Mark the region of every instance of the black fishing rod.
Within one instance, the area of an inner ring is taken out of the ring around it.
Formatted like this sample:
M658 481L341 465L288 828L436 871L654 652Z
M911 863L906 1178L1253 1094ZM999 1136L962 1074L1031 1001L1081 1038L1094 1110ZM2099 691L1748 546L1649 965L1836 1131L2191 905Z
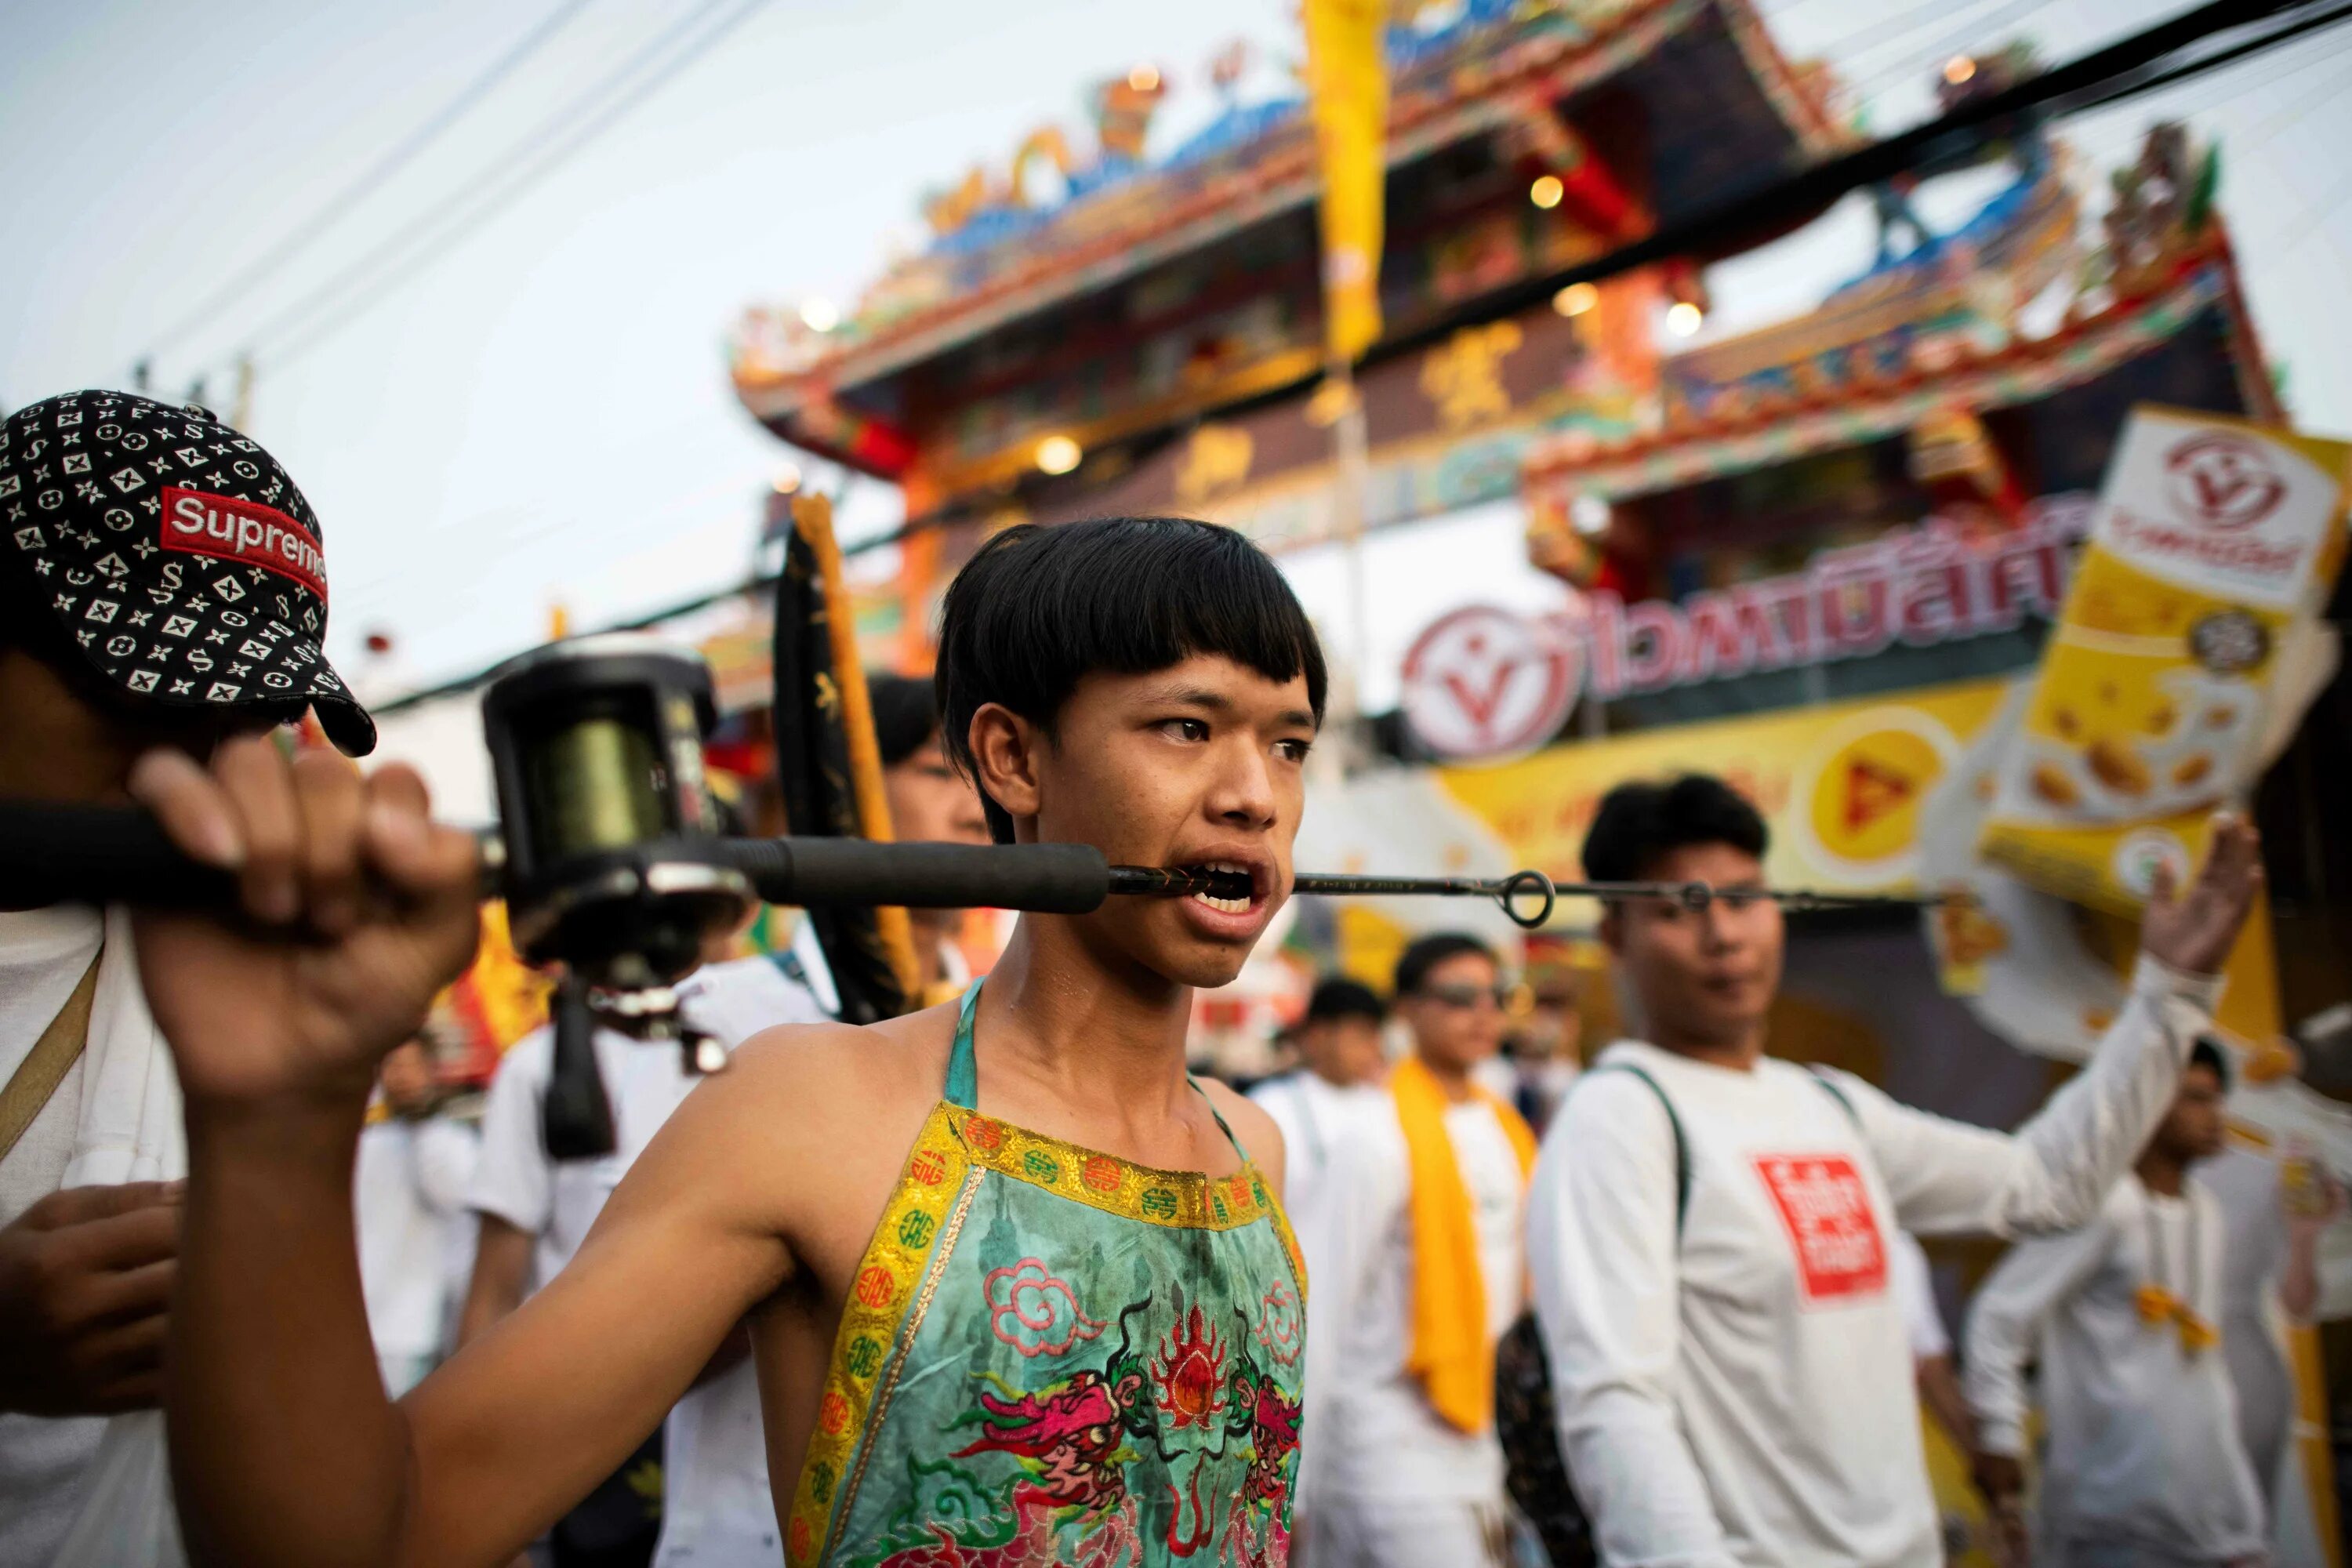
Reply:
M701 749L714 718L707 669L699 658L645 637L617 634L556 644L513 661L485 692L482 715L499 800L500 828L481 832L483 897L504 899L519 951L532 963L560 963L610 994L664 987L695 965L706 937L739 922L755 900L792 906L857 905L1085 914L1114 896L1251 898L1255 890L1246 872L1114 865L1087 845L965 846L815 837L724 837L702 772ZM0 908L69 901L208 908L235 902L235 875L184 856L149 816L128 808L0 802ZM1561 897L1665 900L1693 910L1769 899L1794 908L1937 905L1942 897L1713 887L1702 882L1556 882L1538 869L1492 879L1299 873L1290 891L1320 896L1468 897L1490 900L1526 930L1546 924Z

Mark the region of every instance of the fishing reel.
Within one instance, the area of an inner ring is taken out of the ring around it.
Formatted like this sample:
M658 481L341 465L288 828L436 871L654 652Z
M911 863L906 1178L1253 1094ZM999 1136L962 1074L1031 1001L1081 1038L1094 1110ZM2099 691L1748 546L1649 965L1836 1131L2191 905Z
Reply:
M750 877L735 863L704 768L703 745L715 716L708 669L699 658L638 634L611 634L555 644L520 657L495 674L480 705L503 832L499 879L517 950L532 964L562 962L614 1016L659 1031L675 1016L674 984L696 966L709 945L741 923L760 897Z

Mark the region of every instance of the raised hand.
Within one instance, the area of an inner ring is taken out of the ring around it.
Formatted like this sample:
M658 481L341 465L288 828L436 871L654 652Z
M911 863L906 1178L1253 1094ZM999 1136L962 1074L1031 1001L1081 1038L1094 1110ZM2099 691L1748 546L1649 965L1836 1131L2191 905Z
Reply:
M2236 940L2263 881L2259 835L2249 822L2232 813L2216 814L2207 859L2185 892L2177 892L2168 873L2160 872L2143 920L2141 950L2176 970L2195 975L2219 973Z
M469 963L477 935L477 850L468 835L432 824L425 788L414 771L395 763L364 779L340 758L310 752L289 762L266 738L224 743L208 771L176 752L152 752L134 767L130 789L188 855L239 872L241 908L204 913L144 911L135 926L138 955L152 1012L172 1047L190 1109L317 1098L354 1108L363 1102L380 1057L415 1033L434 994Z

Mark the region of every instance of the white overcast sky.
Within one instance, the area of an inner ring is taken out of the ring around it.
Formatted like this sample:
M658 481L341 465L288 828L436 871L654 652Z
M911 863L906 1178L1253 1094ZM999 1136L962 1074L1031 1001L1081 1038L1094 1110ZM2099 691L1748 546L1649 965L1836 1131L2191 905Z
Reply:
M786 453L739 409L724 376L723 337L746 302L853 294L895 246L919 238L916 197L1050 120L1078 129L1084 84L1148 59L1173 79L1169 132L1206 113L1205 59L1236 36L1259 45L1261 85L1297 47L1289 0L769 0L717 46L466 235L383 275L339 332L260 374L249 429L288 465L321 514L334 577L331 649L346 666L364 629L391 628L415 677L458 673L536 640L557 600L582 627L740 579L748 559L753 499ZM557 0L390 0L381 3L0 0L0 405L86 384L128 384L131 363L225 281L268 255L487 66L559 9ZM2340 158L2352 132L2352 26L2073 126L2076 145L2104 164L2126 157L2148 118L2178 112L2223 144L2224 194L2262 329L2303 425L2352 432L2352 181ZM175 391L310 292L419 225L582 88L667 30L725 16L747 0L585 0L550 44L390 184L156 362L160 386ZM1858 87L1882 132L1925 112L1929 70L1947 55L2025 33L2063 60L2184 7L2137 0L1766 0L1770 26L1791 56L1825 55ZM1366 700L1381 707L1404 640L1438 610L1470 598L1539 604L1549 589L1518 562L1516 514L1502 506L1377 542L1367 575L1378 627ZM1867 261L1870 231L1853 203L1798 237L1717 271L1714 332L1798 311ZM1327 553L1299 560L1293 574L1311 608L1344 645L1344 575ZM847 505L854 529L893 525L896 495L869 482ZM1929 203L1931 219L1963 215L1972 192Z

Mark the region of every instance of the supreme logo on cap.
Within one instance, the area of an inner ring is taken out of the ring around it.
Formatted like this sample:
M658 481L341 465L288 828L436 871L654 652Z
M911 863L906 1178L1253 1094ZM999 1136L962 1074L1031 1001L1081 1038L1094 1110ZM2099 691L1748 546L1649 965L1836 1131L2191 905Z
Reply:
M322 551L316 538L292 517L263 504L174 486L164 489L161 540L164 549L246 563L277 574L310 589L323 602L328 595Z

